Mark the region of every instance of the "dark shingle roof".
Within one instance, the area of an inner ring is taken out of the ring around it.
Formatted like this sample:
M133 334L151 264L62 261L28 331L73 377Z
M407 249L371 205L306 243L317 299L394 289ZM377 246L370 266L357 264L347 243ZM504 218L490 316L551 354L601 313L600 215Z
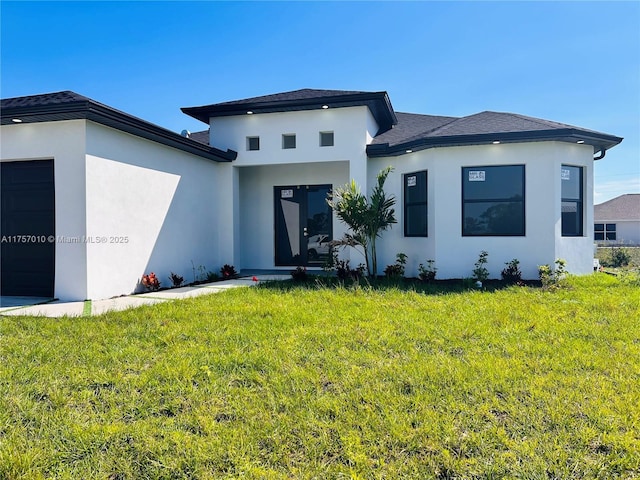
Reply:
M457 119L457 117L423 115L419 114L397 112L398 123L391 129L375 137L372 144L383 144L396 145L404 142L412 138L418 138L421 136L425 136L430 132Z
M484 111L480 113L459 118L451 117L437 117L397 113L399 122L391 131L377 136L367 148L368 156L379 156L400 155L409 150L416 150L444 146L485 144L497 141L504 143L515 142L555 140L592 145L595 151L607 150L621 142L622 138L557 122L510 113ZM421 125L425 128L420 132Z
M91 100L87 97L83 96L72 91L62 91L52 93L9 98L0 100L0 107L2 110L14 108L19 108L38 107L71 103L74 102L87 102Z
M249 111L255 114L281 112L286 112L321 109L325 105L331 108L337 108L355 106L367 106L376 120L380 129L378 133L386 132L398 121L386 92L369 92L334 90L302 89L293 91L274 94L195 107L185 107L181 109L184 113L208 124L212 117L244 115Z
M52 93L4 99L0 100L0 119L2 125L16 124L13 119L19 119L23 123L30 123L82 119L90 120L103 125L178 149L212 160L225 162L234 160L238 153L230 150L224 151L209 146L128 114L71 91L61 91Z
M206 145L209 145L209 130L205 130L205 131L194 132L190 133L189 138L190 138L195 141Z
M214 104L219 106L228 105L240 105L248 103L263 103L280 102L295 101L324 98L323 99L339 96L359 94L365 94L370 92L358 91L328 90L315 89L300 89L298 90L267 95L225 102Z
M640 194L625 194L598 205L594 205L594 219L596 222L603 221L640 221Z

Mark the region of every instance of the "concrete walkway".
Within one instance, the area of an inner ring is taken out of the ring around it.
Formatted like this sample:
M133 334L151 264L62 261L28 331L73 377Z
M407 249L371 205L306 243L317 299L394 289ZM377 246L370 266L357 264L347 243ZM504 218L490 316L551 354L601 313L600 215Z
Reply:
M96 315L111 311L118 311L175 300L216 293L232 288L252 286L259 282L291 279L290 274L260 274L253 276L243 277L236 279L146 293L135 295L129 295L103 300L68 302L61 302L57 300L49 301L32 297L3 297L0 309L0 316L17 316L21 315L53 317L61 317L65 316L78 317ZM257 277L257 282L252 279Z

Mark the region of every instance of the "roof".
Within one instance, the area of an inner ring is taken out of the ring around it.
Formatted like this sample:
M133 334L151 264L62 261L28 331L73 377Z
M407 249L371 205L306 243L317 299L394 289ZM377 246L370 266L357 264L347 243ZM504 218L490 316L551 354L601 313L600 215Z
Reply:
M373 115L380 129L378 133L387 131L398 122L386 92L372 92L310 89L292 91L195 107L185 107L181 109L184 113L208 124L211 117L245 115L249 112L255 114L312 110L327 108L340 108L354 106L367 106Z
M437 116L395 112L386 92L373 92L332 90L302 89L292 91L195 107L182 108L183 112L207 124L214 117L280 112L308 110L363 105L368 106L380 127L371 144L367 146L367 154L371 157L403 155L408 152L437 147L516 142L547 141L553 140L590 145L594 148L594 152L605 151L621 142L622 138L611 135L557 122L511 113L487 111L463 117Z
M234 160L238 153L231 150L224 151L211 147L196 140L184 137L176 133L113 108L71 91L61 91L52 93L4 99L0 100L0 119L2 125L18 125L22 123L30 123L82 119L89 120L109 127L172 147L201 157L220 162L226 162ZM15 119L21 121L16 124Z
M511 113L487 111L463 117L442 117L423 115L398 113L398 124L391 130L375 137L371 145L367 147L368 156L391 156L404 154L409 150L413 151L444 146L486 144L496 142L504 143L530 141L541 141L554 140L592 145L595 152L609 149L621 142L622 138L562 123Z
M594 206L594 219L596 222L601 221L640 221L640 194L624 194L608 201Z
M205 131L191 132L187 137L197 142L207 145L209 144L210 132L209 130L203 130Z

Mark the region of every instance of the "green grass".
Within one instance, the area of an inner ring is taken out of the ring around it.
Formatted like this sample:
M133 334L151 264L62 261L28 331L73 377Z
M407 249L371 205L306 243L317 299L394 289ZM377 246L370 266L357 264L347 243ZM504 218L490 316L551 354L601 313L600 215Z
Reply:
M373 479L516 478L529 479L638 478L640 472L640 286L602 274L569 280L569 288L551 291L525 287L447 293L432 286L429 295L406 288L332 288L275 284L81 319L0 318L0 479L36 478L164 478Z

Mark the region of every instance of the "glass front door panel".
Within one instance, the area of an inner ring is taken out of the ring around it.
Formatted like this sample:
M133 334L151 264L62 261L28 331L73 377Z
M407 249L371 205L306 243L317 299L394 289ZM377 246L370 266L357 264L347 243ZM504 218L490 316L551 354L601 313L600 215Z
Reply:
M306 247L307 251L307 265L312 266L321 266L327 263L330 253L330 243L332 239L331 218L331 209L328 205L326 200L331 186L314 186L307 189L306 230L302 232L306 237L307 243Z
M332 231L331 210L326 201L327 195L331 189L331 185L319 186L286 186L274 188L275 224L275 265L280 266L321 266L325 264L331 254L329 245L332 239Z

